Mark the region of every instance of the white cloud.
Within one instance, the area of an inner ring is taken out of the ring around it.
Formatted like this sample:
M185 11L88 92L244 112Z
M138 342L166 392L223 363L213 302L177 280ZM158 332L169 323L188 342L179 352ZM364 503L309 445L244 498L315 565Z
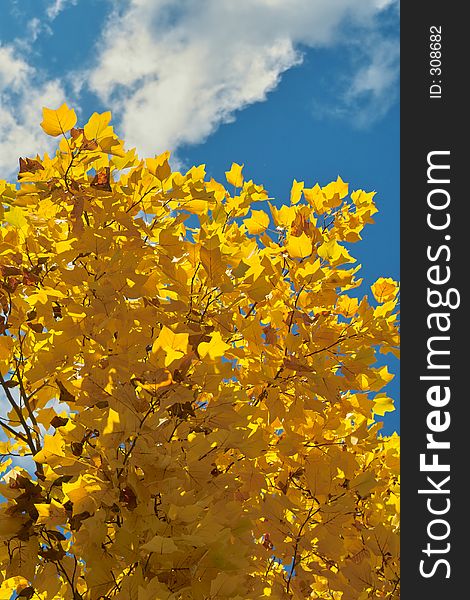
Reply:
M339 118L358 128L367 128L385 115L396 101L399 94L399 46L398 39L385 38L376 32L372 32L366 39L352 41L348 43L350 56L354 58L347 74L338 73L336 79L328 93L330 97L334 97L336 101L326 101L321 87L316 97L312 101L313 113L316 118Z
M27 25L28 37L25 39L19 39L15 41L27 50L29 50L39 37L44 33L51 36L53 32L50 25L43 20L42 22L39 18L35 17L29 21Z
M0 91L8 87L12 90L16 91L21 86L25 84L26 78L31 71L31 68L22 60L15 57L15 53L13 48L9 46L0 46Z
M359 107L356 112L358 125L362 126L370 122L371 118L375 120L382 117L389 109L398 96L399 56L399 46L395 41L384 39L376 39L374 35L369 41L369 60L356 73L344 98L346 106L355 105Z
M376 15L396 2L392 0L242 0L235 2L231 0L130 0L125 11L116 10L110 19L98 45L99 53L97 63L90 73L82 73L82 77L106 105L110 106L122 121L121 130L128 144L137 146L141 154L150 155L167 149L174 150L182 144L201 142L221 123L233 119L235 112L252 103L264 100L268 92L276 87L284 71L302 61L301 46L318 47L341 43L346 31L362 32L374 30ZM390 78L396 79L385 56L372 57L369 67L361 66L354 79L351 100L355 95L380 93Z
M33 156L38 152L48 151L55 145L54 141L43 133L39 125L42 119L42 106L59 106L64 100L64 93L60 83L56 80L44 81L36 70L22 59L15 56L15 48L11 46L0 46L0 178L10 178L17 170L19 156Z
M307 47L323 47L341 44L355 48L360 59L349 74L348 89L335 109L341 116L356 111L357 121L371 121L387 112L397 87L398 45L377 34L377 17L396 4L397 0L181 0L128 0L110 5L112 9L96 45L97 54L96 63L89 68L66 76L62 81L50 79L26 61L34 60L35 52L19 52L28 43L33 44L42 31L49 31L58 14L78 0L50 0L46 10L47 20L32 19L28 33L31 39L17 40L10 46L0 46L0 173L3 178L15 173L19 154L30 155L52 148L54 141L44 135L39 127L42 105L57 106L65 99L64 84L78 100L83 88L96 93L106 107L111 108L128 145L136 146L142 155L150 155L168 149L174 151L184 144L200 143L222 123L235 119L237 111L253 103L265 100L269 92L276 88L284 72L302 61L302 51ZM79 101L73 104L79 111Z
M49 20L52 21L56 19L59 14L69 6L75 6L79 0L55 0L46 8L46 14Z

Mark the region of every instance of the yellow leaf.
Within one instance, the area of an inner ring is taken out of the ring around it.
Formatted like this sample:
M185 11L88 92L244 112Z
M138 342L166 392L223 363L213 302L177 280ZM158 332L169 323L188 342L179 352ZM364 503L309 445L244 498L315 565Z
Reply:
M182 203L182 208L187 211L193 214L199 214L197 215L207 214L209 206L208 202L205 200L192 200L183 204Z
M261 210L252 210L250 218L244 220L244 223L248 230L249 234L255 235L261 233L265 231L269 225L269 218L268 214Z
M312 264L311 262L303 263L301 267L297 271L299 278L304 281L309 285L323 277L324 273L320 265L320 259L316 259Z
M165 584L159 582L157 575L147 584L145 588L139 585L138 590L138 595L137 600L154 600L158 598L160 600L172 600L174 597L174 595Z
M373 207L375 213L376 211L373 202L373 197L375 196L375 192L366 192L361 189L351 192L351 198L354 203L357 207Z
M292 258L304 258L312 253L312 242L310 238L303 232L299 237L290 235L286 245L286 249L289 254Z
M124 153L123 157L121 152L114 154L110 162L110 166L120 170L133 166L135 166L138 162L138 158L136 155L135 148L134 148Z
M35 524L47 524L49 530L59 525L63 525L66 519L66 513L62 504L53 499L52 498L50 504L36 504L34 505L39 514Z
M162 154L153 158L147 158L146 161L147 168L151 174L161 181L166 180L171 174L171 169L168 161L171 153L167 151Z
M103 430L103 434L107 434L112 433L115 431L115 425L119 424L120 422L120 418L119 413L117 413L114 409L110 408L109 410L105 428Z
M209 279L213 282L217 282L218 285L226 271L226 267L222 261L222 256L220 250L221 242L219 236L214 236L205 242L205 245L200 248L200 259L203 267L207 274Z
M251 299L255 300L256 302L260 302L264 300L269 293L271 292L273 287L271 282L267 278L263 277L258 277L253 284L249 285L248 289L248 293Z
M234 162L231 167L230 171L225 172L226 178L228 182L236 187L241 187L244 180L242 172L244 165L240 165Z
M205 165L206 164L202 164L198 166L193 166L187 173L188 177L189 177L194 181L196 181L203 180L206 174Z
M24 230L27 228L28 224L27 220L26 220L24 211L19 207L12 207L9 211L5 212L4 217L5 221L17 229Z
M45 291L41 289L37 293L31 294L28 298L28 303L32 306L36 305L38 302L42 304L46 304L48 300L48 297Z
M279 209L269 203L270 208L273 219L276 226L286 228L290 226L294 220L296 216L296 208L285 205L281 206Z
M326 495L331 491L332 483L332 478L331 474L332 468L328 460L323 460L322 456L312 452L308 457L305 463L305 475L310 491L313 495Z
M236 594L242 580L242 574L236 574L219 573L211 583L211 598L224 597L228 598L238 595Z
M322 191L322 190L317 183L314 187L310 188L304 188L303 192L305 197L308 202L314 209L317 214L322 215L326 210L326 200L325 196Z
M13 345L13 341L11 337L4 335L0 336L0 360L8 360L11 358Z
M375 299L381 303L386 302L395 298L398 292L399 287L397 282L390 278L386 278L380 277L371 287L371 289Z
M113 135L108 137L104 137L99 141L99 145L102 151L111 155L121 157L126 157L126 153L123 147L123 143Z
M373 412L378 415L384 416L386 412L391 412L395 410L394 401L384 393L378 393L373 400L374 402Z
M25 518L18 517L10 515L4 513L0 513L0 535L3 538L11 537L17 535L21 529L25 522ZM7 600L8 600L12 597L8 595Z
M367 496L377 484L377 481L374 476L373 472L369 471L359 474L355 479L351 481L350 485L350 489L355 490L362 497Z
M223 356L226 350L230 348L231 346L223 341L220 332L216 331L216 332L211 333L211 342L201 342L198 346L198 353L201 358L208 356L212 359Z
M75 111L69 108L65 102L56 110L43 107L43 121L41 122L41 126L45 133L54 137L65 133L75 126L77 119Z
M157 339L154 343L152 350L155 351L159 348L164 348L168 347L181 352L186 353L188 345L188 337L189 337L187 333L174 333L172 330L165 326L164 325Z
M74 241L76 241L74 238L66 240L56 242L56 250L57 254L60 254L67 251L71 249Z
M96 112L91 116L88 122L84 127L84 133L87 140L97 140L108 135L112 134L112 128L108 126L111 119L111 112L108 111L100 114Z
M158 554L168 554L174 552L178 550L178 548L172 539L167 537L156 535L148 542L142 546L142 549L151 552Z
M357 312L358 308L358 302L357 298L351 298L343 294L338 300L336 305L339 313L347 318L351 317Z
M349 254L345 247L338 244L335 239L325 242L318 247L318 255L322 258L328 261L330 264L335 265L341 264L345 262L354 262L354 260Z
M330 207L338 206L340 204L340 200L344 198L348 193L348 183L346 183L338 176L336 181L330 183L322 189Z
M74 464L78 461L73 458L65 457L65 442L63 438L60 434L56 433L55 435L46 435L43 444L43 448L34 457L34 461L38 463L47 463L48 465L53 467L57 465L67 466L68 465Z
M299 201L301 197L303 188L304 188L304 182L298 182L294 179L291 190L290 195L290 200L291 204L297 204Z
M95 503L95 499L102 488L99 481L91 475L85 474L84 476L80 475L78 478L66 483L62 483L62 489L66 496L73 504L73 514L79 514L85 511L93 512Z
M165 366L168 366L173 360L181 358L186 354L188 347L188 343L189 337L188 333L175 333L164 325L158 337L154 342L152 348L152 352L156 353L160 348L166 353Z
M43 304L47 304L49 297L56 298L63 298L64 294L62 292L53 289L49 287L44 287L46 288L40 289L35 293L31 294L28 298L28 303L33 306L39 302L39 303Z

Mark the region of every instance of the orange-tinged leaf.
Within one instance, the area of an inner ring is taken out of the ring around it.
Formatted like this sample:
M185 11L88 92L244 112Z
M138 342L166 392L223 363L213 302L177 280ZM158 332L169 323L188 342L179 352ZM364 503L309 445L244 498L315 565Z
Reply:
M386 278L380 277L371 287L371 289L375 299L379 302L382 303L386 302L395 298L398 292L399 288L398 283L394 280L390 278Z
M110 167L106 167L99 171L94 177L90 185L93 188L101 190L110 192L112 189L110 183Z
M0 335L0 360L6 361L12 358L13 341L11 337L4 335Z
M32 159L28 158L24 158L20 157L19 160L19 174L27 172L34 173L40 170L44 170L44 166L37 160Z
M351 317L357 312L358 308L358 302L357 298L351 298L343 294L339 299L337 303L338 312L347 318Z

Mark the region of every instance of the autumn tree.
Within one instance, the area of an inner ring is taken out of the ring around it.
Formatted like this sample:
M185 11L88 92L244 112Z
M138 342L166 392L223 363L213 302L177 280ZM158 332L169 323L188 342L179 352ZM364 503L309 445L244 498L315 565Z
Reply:
M397 283L381 277L372 287L373 298L355 296L360 268L348 250L376 211L372 192L353 191L341 180L309 188L294 180L289 204L274 204L262 186L244 179L241 165L234 164L226 174L228 185L207 178L203 164L183 173L172 171L167 153L143 160L125 149L109 124L111 113L96 114L80 129L74 111L64 105L57 110L44 109L43 131L60 139L56 155L21 159L17 184L0 181L0 375L2 412L0 534L0 597L51 600L183 600L280 598L351 600L398 597L399 437L381 437L374 415L393 409L393 402L382 390L392 377L386 366L377 366L376 352L398 354Z

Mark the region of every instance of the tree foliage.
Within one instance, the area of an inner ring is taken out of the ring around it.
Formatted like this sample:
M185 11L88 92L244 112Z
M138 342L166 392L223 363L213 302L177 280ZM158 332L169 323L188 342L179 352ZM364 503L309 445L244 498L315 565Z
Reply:
M19 185L0 182L2 225L0 229L0 380L4 409L0 422L3 432L0 519L0 598L142 600L296 598L356 600L398 597L398 513L399 437L381 437L374 416L393 409L393 402L382 390L392 377L387 368L376 365L376 353L398 352L397 283L382 277L371 287L375 300L355 297L359 269L344 242L356 242L376 211L372 193L353 191L339 178L323 188L294 181L289 204L275 206L262 186L244 179L243 165L232 164L224 184L207 178L203 164L183 173L171 171L168 153L142 160L126 149L109 124L111 113L94 114L83 128L77 128L75 112L64 105L57 110L44 109L43 130L60 139L55 157L20 158Z

